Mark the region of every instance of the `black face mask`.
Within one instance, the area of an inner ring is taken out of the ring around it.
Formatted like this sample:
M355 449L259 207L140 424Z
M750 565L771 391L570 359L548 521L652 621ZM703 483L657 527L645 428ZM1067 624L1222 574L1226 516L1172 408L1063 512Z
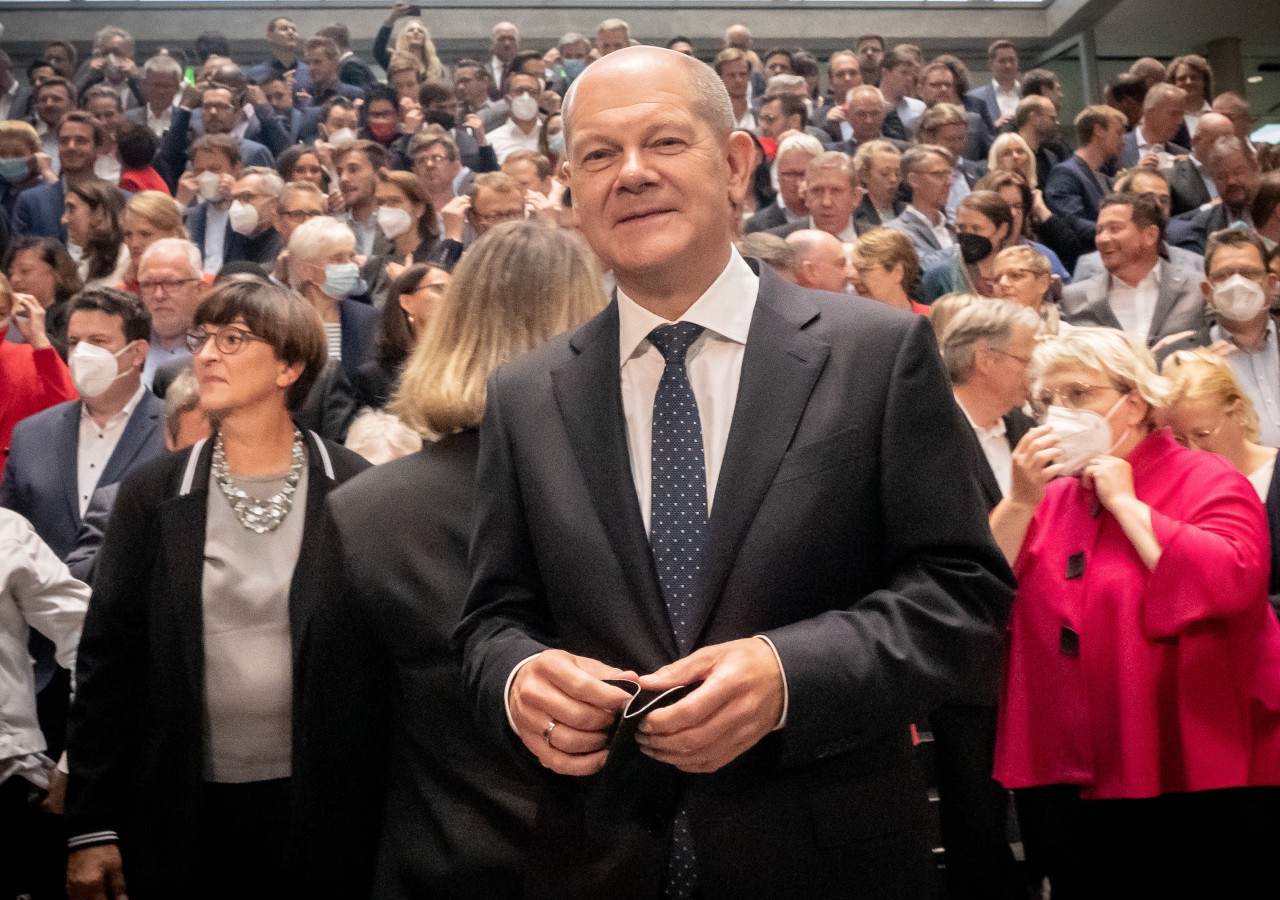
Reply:
M963 260L966 264L973 265L991 255L993 248L991 240L981 235L969 233L960 233L957 238Z
M452 114L442 111L427 111L424 116L425 121L429 123L438 125L448 131L453 130L457 124L456 117Z

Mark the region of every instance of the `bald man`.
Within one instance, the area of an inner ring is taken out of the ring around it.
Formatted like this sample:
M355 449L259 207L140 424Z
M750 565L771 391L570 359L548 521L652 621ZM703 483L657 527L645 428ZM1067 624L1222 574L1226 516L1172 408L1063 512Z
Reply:
M786 241L795 251L795 282L801 286L829 292L844 293L851 282L853 273L842 243L830 233L816 229L805 229L787 234Z
M993 652L1011 599L1011 576L993 543L976 481L956 466L972 440L952 400L929 326L921 317L792 285L735 252L736 213L756 168L754 143L734 126L729 94L709 66L666 49L636 46L604 56L575 81L565 99L566 165L581 233L618 282L615 299L589 323L500 369L490 382L478 464L471 588L455 638L475 708L492 736L537 759L544 794L530 856L526 895L565 898L929 898L936 892L925 799L908 727L953 694Z
M1234 136L1234 125L1230 119L1220 113L1210 112L1201 114L1196 132L1192 139L1191 154L1187 157L1176 161L1169 177L1172 205L1172 215L1179 215L1196 209L1218 198L1218 191L1204 162L1209 150L1218 139Z

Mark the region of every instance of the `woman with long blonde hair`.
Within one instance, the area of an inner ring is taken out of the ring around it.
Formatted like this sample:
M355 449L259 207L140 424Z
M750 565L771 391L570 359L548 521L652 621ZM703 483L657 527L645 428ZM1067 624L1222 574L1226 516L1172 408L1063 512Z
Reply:
M468 583L467 554L481 440L478 427L485 410L486 384L496 368L586 320L606 304L595 259L578 237L531 220L496 225L463 256L422 340L413 353L390 411L428 440L422 450L374 469L334 497L330 511L339 531L348 605L373 643L372 658L388 660L381 685L370 685L370 704L392 697L389 758L402 763L391 770L384 802L385 823L372 896L394 900L426 895L512 897L522 894L526 848L536 806L532 784L509 758L481 735L464 692L459 658L449 647L450 634L460 618Z
M425 81L444 81L447 74L436 49L429 30L422 19L409 13L398 4L393 14L379 30L374 41L373 54L378 63L389 70L393 53L406 53L419 61L425 72Z

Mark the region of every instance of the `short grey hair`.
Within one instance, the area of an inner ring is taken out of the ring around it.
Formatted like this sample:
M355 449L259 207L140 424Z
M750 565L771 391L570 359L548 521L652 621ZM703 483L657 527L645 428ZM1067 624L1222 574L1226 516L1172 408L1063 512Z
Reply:
M768 79L766 87L766 94L783 93L798 93L808 96L808 90L807 83L803 76L791 74L779 74Z
M664 48L644 47L640 48L623 48L619 53L644 52L667 53L679 60L679 64L687 67L689 89L692 99L692 110L697 118L706 123L722 141L733 131L735 120L730 99L723 82L711 66L697 59ZM600 71L598 62L586 68L582 76L575 79L564 96L562 104L562 128L567 150L572 142L572 114L577 92L582 84Z
M839 151L826 151L811 159L806 169L806 179L811 180L818 171L829 169L839 170L847 178L852 186L856 189L860 183L859 174L855 168L853 159L847 154Z
M1144 98L1143 107L1144 112L1164 103L1175 99L1181 102L1185 97L1185 91L1168 82L1160 82L1150 88Z
M596 33L598 35L604 32L622 30L627 36L629 40L631 36L628 23L620 18L610 18L603 21L597 26Z
M132 51L136 46L132 35L123 28L108 25L102 28L95 34L92 46L94 51L99 51L113 38L122 38Z
M189 264L192 275L196 277L201 277L203 273L203 263L200 249L192 242L182 238L162 238L152 243L143 253L138 261L138 269L140 273L148 259L161 255L171 254L183 256Z
M186 369L175 376L165 392L164 398L166 431L176 444L181 430L182 416L198 409L200 399L198 382L194 374L190 369Z
M158 54L149 58L145 63L142 70L143 78L154 75L159 76L169 76L181 80L184 74L182 67L174 58L166 54Z
M263 187L268 194L274 198L279 199L285 188L285 182L276 170L261 166L254 166L241 169L240 178L251 176L257 176L262 179Z
M1204 162L1205 166L1211 173L1226 159L1237 154L1242 154L1250 164L1256 166L1254 159L1248 152L1243 142L1236 136L1218 138L1206 152Z
M590 41L582 33L571 31L562 35L557 44L557 48L561 48L574 45L582 45L590 49Z
M935 155L945 160L950 168L955 166L955 159L948 150L938 145L928 144L918 144L911 147L901 155L901 170L904 177L922 167L928 160L931 155Z
M1013 303L987 298L978 298L961 310L950 321L941 337L941 354L948 376L953 385L963 385L972 377L975 366L976 350L982 345L998 350L1007 346L1016 328L1021 327L1035 335L1041 324L1039 316L1029 308Z
M1033 354L1030 375L1033 396L1039 393L1047 376L1061 369L1075 367L1094 371L1111 382L1117 389L1125 392L1135 390L1154 409L1166 408L1173 399L1174 389L1170 380L1158 374L1152 352L1143 344L1120 329L1080 326L1059 334L1056 338L1039 342Z
M779 144L775 156L775 169L777 160L785 153L793 151L801 151L812 159L821 155L824 151L822 144L818 139L806 133L797 133L786 136Z
M354 233L345 222L329 216L322 216L308 220L294 230L288 245L289 258L291 262L299 262L312 263L328 255L332 250L341 245L349 245L354 249L356 242Z

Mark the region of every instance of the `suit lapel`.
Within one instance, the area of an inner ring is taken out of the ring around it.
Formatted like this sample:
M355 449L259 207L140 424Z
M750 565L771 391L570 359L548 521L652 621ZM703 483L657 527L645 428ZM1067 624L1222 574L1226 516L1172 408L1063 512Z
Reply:
M650 546L645 531L632 476L626 439L627 431L621 400L618 311L616 300L569 339L578 355L551 373L554 392L568 438L599 517L635 598L640 602L650 639L671 658L679 656L664 602L659 589Z
M57 471L62 473L63 492L71 522L80 523L78 491L78 477L79 473L78 460L79 430L83 406L81 402L73 402L66 405L59 427L59 433L57 443Z
M118 480L129 468L142 450L152 439L156 430L162 425L160 421L163 405L149 393L144 393L126 425L120 440L103 470L100 483L106 485Z
M1108 291L1111 275L1105 272L1085 283L1088 296L1087 306L1100 326L1123 330L1108 301Z
M697 619L696 633L701 634L713 612L743 540L785 454L817 380L827 360L830 346L804 331L805 326L818 317L818 311L801 296L783 296L789 289L766 265L761 267L759 292L746 345L738 394L712 509L698 605L693 614Z
M1152 345L1163 336L1165 323L1177 302L1185 279L1172 265L1165 263L1161 265L1161 276L1158 287L1158 297L1148 335L1148 344Z

